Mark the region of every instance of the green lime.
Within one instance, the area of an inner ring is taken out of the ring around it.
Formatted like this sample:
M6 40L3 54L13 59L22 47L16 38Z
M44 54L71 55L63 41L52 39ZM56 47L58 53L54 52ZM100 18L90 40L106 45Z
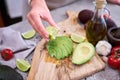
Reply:
M23 59L17 59L16 61L16 65L19 70L23 71L27 71L30 67L30 63L27 61Z
M33 37L34 37L35 33L36 33L35 30L32 29L32 30L22 33L22 37L25 39L29 39Z
M50 40L51 39L55 39L57 35L58 31L58 29L56 29L56 28L52 26L47 26L49 27L46 27L47 32L48 32Z
M83 42L83 40L84 42L86 38L82 36L75 33L71 33L71 38L74 42L79 43Z

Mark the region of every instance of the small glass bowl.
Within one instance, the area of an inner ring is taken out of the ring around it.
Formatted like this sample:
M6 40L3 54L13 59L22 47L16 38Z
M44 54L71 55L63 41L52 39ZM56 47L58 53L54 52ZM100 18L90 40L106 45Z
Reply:
M108 32L107 32L107 38L109 43L111 43L112 46L118 46L119 45L120 46L120 35L119 35L120 34L120 27L112 27L108 29ZM116 33L116 31L117 31L117 34L113 34ZM115 36L118 34L118 36L116 37ZM119 31L117 31L119 29ZM114 36L115 35L115 36Z

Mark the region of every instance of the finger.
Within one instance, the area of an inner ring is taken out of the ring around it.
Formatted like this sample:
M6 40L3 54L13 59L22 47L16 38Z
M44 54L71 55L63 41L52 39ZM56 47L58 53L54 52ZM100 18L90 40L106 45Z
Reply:
M39 31L39 30L35 24L31 17L30 16L29 20L28 20L37 33L39 33L40 36L44 38L45 38L43 34L40 32Z
M38 29L35 24L33 20L30 15L28 16L27 17L29 22L35 30L35 31L39 33Z
M44 27L40 18L40 16L32 16L32 20L33 19L35 23L39 33L43 35L44 38L48 38L48 34Z
M50 25L59 29L59 28L50 15L49 17L45 17L45 19Z
M55 27L59 27L57 25L52 18L48 18L47 20L49 24Z
M30 20L32 24L35 29L43 38L47 39L48 38L48 34L43 25L39 15L30 15Z
M30 23L35 30L37 33L38 31L38 30L33 20L32 20L30 15L27 15L28 22Z

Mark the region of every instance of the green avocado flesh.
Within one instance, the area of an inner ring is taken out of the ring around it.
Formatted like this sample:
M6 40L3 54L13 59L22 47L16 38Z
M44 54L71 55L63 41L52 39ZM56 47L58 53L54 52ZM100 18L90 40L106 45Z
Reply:
M87 42L83 42L83 43L78 44L75 49L73 53L72 59L72 63L79 65L84 63L90 60L93 56L95 52L95 48L94 47L91 43Z
M58 59L62 59L69 56L72 52L73 45L72 41L69 37L65 36L58 36L54 39L52 39L48 42L47 47L48 52L52 58L53 57L54 57Z

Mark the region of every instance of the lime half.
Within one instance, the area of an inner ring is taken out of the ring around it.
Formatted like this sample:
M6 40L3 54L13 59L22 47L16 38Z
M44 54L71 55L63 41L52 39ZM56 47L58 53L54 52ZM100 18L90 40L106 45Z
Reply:
M23 59L17 59L16 61L16 65L19 70L23 71L27 71L30 67L30 66L29 62Z
M25 39L29 39L33 37L34 37L35 33L36 33L35 30L32 29L32 30L22 33L22 37Z
M46 27L47 32L48 32L50 40L51 39L55 39L57 35L58 31L58 29L56 29L56 28L52 26L47 26L49 27Z
M74 42L79 43L83 42L83 40L84 42L86 38L83 36L79 35L75 33L71 33L71 38Z

